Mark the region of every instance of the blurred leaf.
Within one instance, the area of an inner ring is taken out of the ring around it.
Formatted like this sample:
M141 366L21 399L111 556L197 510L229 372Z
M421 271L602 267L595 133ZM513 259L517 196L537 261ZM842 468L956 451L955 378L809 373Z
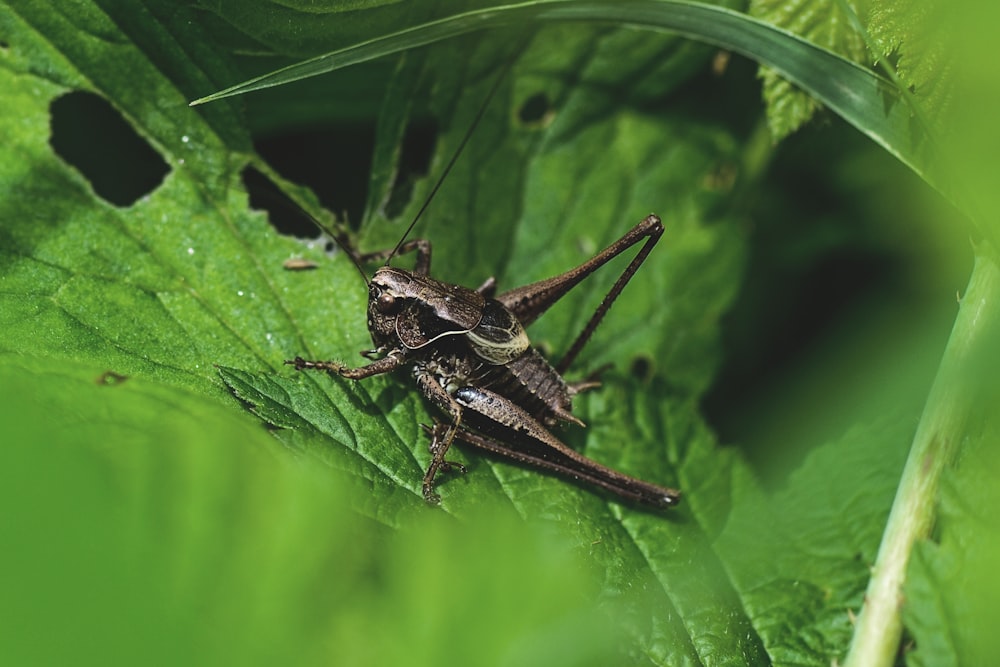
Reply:
M404 530L393 533L347 509L347 492L339 477L293 460L262 431L226 408L187 391L134 378L98 383L87 364L16 359L7 355L0 366L0 411L10 439L0 451L0 496L6 509L0 528L6 546L0 559L4 601L0 606L0 655L6 664L240 664L393 664L403 660L413 665L468 664L485 655L510 659L547 655L553 664L609 664L619 655L620 638L602 609L592 606L590 584L580 554L506 513L479 513L460 526L428 511L413 516ZM371 641L373 627L393 641ZM504 632L478 632L481 624ZM559 649L541 646L541 636Z

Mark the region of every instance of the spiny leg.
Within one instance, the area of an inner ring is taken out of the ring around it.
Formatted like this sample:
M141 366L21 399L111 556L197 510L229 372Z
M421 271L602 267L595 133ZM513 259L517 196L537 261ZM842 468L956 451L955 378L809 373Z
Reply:
M426 433L431 440L429 446L429 450L433 453L440 449L440 443L444 441L447 431L453 427L435 418L432 427L425 424L420 424L421 429ZM466 465L454 461L442 460L436 472L449 472L456 470L464 475L467 471ZM456 436L452 435L452 439Z
M575 395L587 391L598 388L602 385L601 375L613 366L609 363L601 366L582 379L574 382L569 382L567 385L571 395Z
M398 368L405 363L405 356L395 351L384 357L364 366L356 368L350 368L339 362L333 361L312 361L297 357L292 360L286 360L284 364L295 366L296 370L321 370L333 375L338 375L345 378L356 380L390 372Z
M565 372L585 345L613 303L646 258L663 233L662 221L656 215L649 215L610 246L582 264L562 274L505 292L495 297L513 313L524 326L531 324L568 292L588 276L612 259L639 242L646 241L610 290L565 355L554 368L561 374Z
M440 496L434 492L434 480L439 471L446 472L456 468L465 473L465 467L458 463L447 461L445 457L455 437L456 432L461 423L463 408L447 393L434 376L421 368L417 368L414 373L419 388L427 397L451 417L451 423L447 424L436 421L434 427L423 427L432 439L429 448L432 458L431 462L424 476L422 484L422 492L426 501L431 504L439 504ZM349 368L336 361L311 361L298 357L292 360L286 360L284 364L293 365L298 370L321 370L330 374L356 380L392 371L404 364L405 357L395 351L360 368Z
M501 426L509 430L511 439L520 441L522 446L511 445L460 426L455 434L460 440L522 463L538 466L604 489L625 499L655 507L666 507L677 504L680 498L678 491L635 478L596 462L569 448L522 408L506 398L487 389L465 386L456 391L454 400L470 412L470 421L479 415L495 426Z
M464 466L448 461L444 458L452 444L456 433L462 421L463 408L442 386L436 377L421 367L416 367L414 373L418 387L427 398L449 415L451 424L437 422L428 431L431 437L429 448L432 459L422 481L422 490L425 500L431 504L439 504L440 496L434 492L434 481L438 471L447 471L456 466L464 472Z

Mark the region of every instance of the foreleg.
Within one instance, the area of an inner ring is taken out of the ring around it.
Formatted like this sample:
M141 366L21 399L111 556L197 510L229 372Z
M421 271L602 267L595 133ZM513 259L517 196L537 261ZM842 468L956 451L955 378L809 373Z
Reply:
M295 366L296 370L323 370L332 375L337 375L348 379L357 380L394 371L405 363L406 359L402 353L397 351L392 351L384 357L364 366L356 368L350 368L339 362L333 361L311 361L298 357L292 360L286 360L284 364Z

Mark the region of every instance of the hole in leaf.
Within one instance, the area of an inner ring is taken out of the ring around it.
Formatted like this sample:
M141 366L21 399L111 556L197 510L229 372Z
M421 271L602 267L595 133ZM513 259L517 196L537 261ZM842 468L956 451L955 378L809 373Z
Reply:
M632 376L642 381L648 381L652 379L653 369L653 364L651 359L646 356L637 356L632 362L630 366L630 372Z
M427 177L438 132L437 124L432 120L421 120L410 123L404 134L398 168L389 199L385 206L386 217L394 218L399 216L412 199L414 186L417 180Z
M375 138L374 123L347 123L334 126L326 126L308 131L282 133L255 141L255 149L283 177L312 189L324 207L338 215L345 215L348 222L355 225L360 221L366 204ZM306 236L316 236L314 231Z
M518 118L520 122L526 125L546 125L551 119L553 112L549 99L544 93L538 93L526 99L518 111Z
M50 106L51 120L50 144L56 153L81 173L91 184L96 194L115 206L129 206L155 189L169 172L169 166L163 159L106 100L92 93L76 91L66 94L54 100Z
M246 167L241 173L241 177L248 194L250 206L254 209L265 211L270 222L279 233L300 238L316 238L321 232L308 214L299 209L271 179L253 167Z

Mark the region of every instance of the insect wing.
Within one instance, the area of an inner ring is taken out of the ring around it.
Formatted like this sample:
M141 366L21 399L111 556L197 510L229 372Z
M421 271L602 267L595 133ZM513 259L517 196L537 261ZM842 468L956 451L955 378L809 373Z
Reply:
M457 285L450 284L435 280L425 276L420 276L421 283L426 287L422 294L424 303L432 310L435 317L447 322L456 329L467 331L472 330L480 324L486 305L486 298L477 291Z
M486 302L480 324L466 335L471 346L477 355L489 363L496 365L509 363L524 353L530 347L530 342L519 320L498 301L491 299Z

